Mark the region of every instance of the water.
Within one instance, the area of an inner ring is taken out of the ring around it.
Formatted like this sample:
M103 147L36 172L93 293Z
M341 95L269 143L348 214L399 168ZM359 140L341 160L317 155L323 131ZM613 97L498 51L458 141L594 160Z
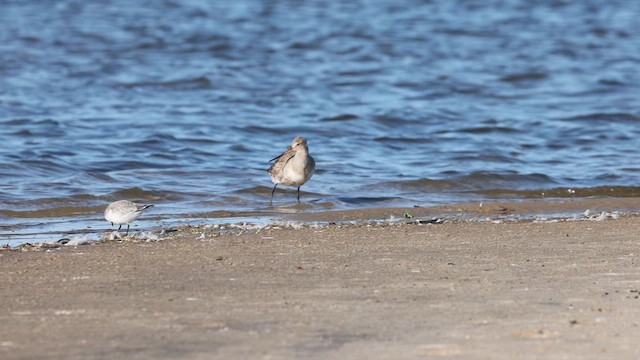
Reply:
M407 1L137 1L114 0L95 2L65 0L48 2L4 0L0 7L0 239L22 241L74 232L99 232L109 227L101 215L108 201L130 199L157 204L140 219L154 225L207 217L268 217L281 212L308 212L352 208L423 205L495 199L639 195L640 75L640 2L630 1ZM303 187L302 204L295 204L295 189L278 190L273 208L268 203L271 186L267 161L281 152L296 135L306 136L318 167L313 179Z

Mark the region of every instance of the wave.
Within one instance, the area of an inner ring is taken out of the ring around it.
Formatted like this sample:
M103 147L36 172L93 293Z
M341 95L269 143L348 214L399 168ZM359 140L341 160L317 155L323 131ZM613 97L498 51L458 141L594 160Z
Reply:
M474 134L481 134L498 133L507 134L518 133L522 131L510 127L492 126L482 126L476 127L465 128L458 130L452 132L458 132Z
M588 187L584 188L574 187L561 187L545 189L518 190L510 189L490 189L474 191L474 193L480 194L492 198L515 198L519 199L568 198L610 197L636 197L640 196L640 187L628 186L598 186L596 187Z
M326 117L319 120L322 122L336 122L347 121L356 120L360 118L356 115L352 114L345 113L347 114L343 114L331 117Z
M591 113L589 114L579 115L570 117L560 118L559 120L571 122L610 122L614 121L619 122L640 122L640 115L636 114L626 113Z
M74 217L90 215L100 215L109 202L125 199L140 202L152 203L184 201L190 194L181 193L176 191L156 190L145 190L138 187L133 187L115 191L104 195L88 194L79 194L63 197L52 197L35 199L31 199L20 201L15 200L4 203L0 209L0 216L12 218L43 218ZM202 194L197 194L194 196L205 196Z
M196 196L201 196L204 194L188 194L183 192L167 190L147 190L137 187L133 187L131 188L123 189L112 192L106 195L101 196L98 198L110 201L114 201L124 199L128 199L134 201L143 201L145 200L150 202L169 201L177 201L186 199L187 197Z
M0 209L0 215L12 218L46 218L69 217L74 217L97 214L105 210L105 206L58 206L52 208L29 210L18 210Z
M524 189L534 187L551 186L557 183L554 180L543 174L534 173L530 174L508 174L485 172L475 172L470 174L452 177L447 179L430 179L428 178L402 181L395 181L382 183L383 186L390 186L397 189L413 191L434 191L447 189L451 191L465 191L501 188Z
M121 86L128 89L149 87L152 88L159 88L180 89L184 90L189 89L209 89L213 88L213 83L207 76L197 76L199 77L162 81L143 81L124 83L118 84Z
M405 192L412 192L460 194L473 194L488 198L514 198L521 199L544 198L576 198L599 197L635 197L640 196L640 187L636 186L605 185L589 187L558 186L555 180L543 174L505 174L481 172L453 177L446 179L422 179L388 182L377 184L375 188L390 187Z
M506 75L500 78L500 81L512 83L518 82L529 81L537 81L547 79L548 75L544 73L534 72L526 72L524 73L515 73Z

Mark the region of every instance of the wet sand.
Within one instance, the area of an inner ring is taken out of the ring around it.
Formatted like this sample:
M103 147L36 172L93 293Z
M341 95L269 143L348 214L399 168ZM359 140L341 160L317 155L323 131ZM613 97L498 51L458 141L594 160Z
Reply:
M202 229L183 229L158 242L113 241L97 244L32 252L0 251L1 295L0 358L5 359L156 359L160 358L201 359L302 359L423 359L427 358L520 359L637 359L640 355L636 340L640 338L640 216L626 216L602 221L486 222L449 221L443 224L415 225L304 227L300 229L265 229L239 234L218 235L210 228L202 239ZM509 211L506 203L482 206L491 216Z

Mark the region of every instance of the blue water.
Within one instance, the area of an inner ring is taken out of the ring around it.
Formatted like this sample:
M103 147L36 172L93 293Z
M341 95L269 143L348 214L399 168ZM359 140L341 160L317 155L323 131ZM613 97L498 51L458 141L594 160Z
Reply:
M523 199L549 197L638 196L640 179L640 1L577 1L348 1L105 1L0 1L0 238L24 239L44 233L58 234L109 228L101 213L108 202L124 198L157 204L144 217L155 224L202 216L265 215L289 211L318 211L351 208L438 204L500 198ZM267 203L272 185L266 171L269 159L279 154L297 134L306 137L318 167L315 176L303 187L302 204L296 204L294 189L278 189L273 207Z

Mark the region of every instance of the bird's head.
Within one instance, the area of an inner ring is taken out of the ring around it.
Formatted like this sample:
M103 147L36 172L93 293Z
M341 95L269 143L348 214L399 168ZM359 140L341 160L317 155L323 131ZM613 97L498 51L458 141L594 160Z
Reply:
M295 149L301 146L307 148L307 140L304 138L300 136L298 136L292 141L291 145L291 149Z

